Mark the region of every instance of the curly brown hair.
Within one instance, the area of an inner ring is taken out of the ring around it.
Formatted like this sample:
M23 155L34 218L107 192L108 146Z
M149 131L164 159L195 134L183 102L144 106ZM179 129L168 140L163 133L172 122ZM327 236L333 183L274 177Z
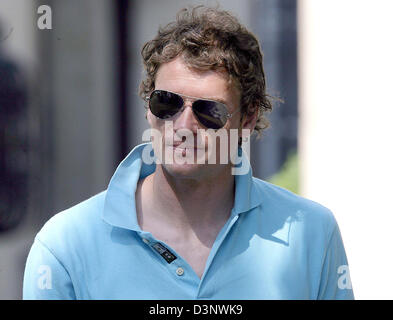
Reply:
M176 21L170 23L164 27L159 28L158 33L154 39L144 44L141 52L146 73L146 78L141 81L139 94L145 101L154 89L156 73L161 64L168 62L181 55L184 61L188 66L197 70L216 70L223 69L228 73L230 82L234 82L241 92L241 98L242 114L250 115L259 112L255 130L260 135L270 124L265 114L272 110L271 96L266 93L266 83L263 65L263 55L256 37L249 31L229 12L203 6L198 6L191 8L184 8L177 13Z

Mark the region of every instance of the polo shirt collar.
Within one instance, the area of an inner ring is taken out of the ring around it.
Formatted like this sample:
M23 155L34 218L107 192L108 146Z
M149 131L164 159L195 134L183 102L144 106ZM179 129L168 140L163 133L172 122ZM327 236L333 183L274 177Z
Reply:
M109 225L136 231L142 231L138 223L137 218L135 200L135 196L138 180L143 178L154 172L156 167L154 163L148 165L142 161L142 153L145 147L152 151L151 143L145 143L137 146L133 149L119 165L111 179L106 192L102 217ZM243 175L235 175L235 199L233 208L231 214L233 216L249 211L262 203L262 195L255 185L252 175L252 170L247 156L245 156L242 161L247 161L249 169L247 173ZM243 154L240 148L239 155Z

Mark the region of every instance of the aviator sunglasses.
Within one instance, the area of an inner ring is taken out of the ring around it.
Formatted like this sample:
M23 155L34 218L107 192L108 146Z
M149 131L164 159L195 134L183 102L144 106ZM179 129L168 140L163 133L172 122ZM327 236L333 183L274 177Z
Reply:
M207 128L212 129L220 129L226 124L227 120L240 110L240 108L231 114L228 110L227 106L223 103L211 100L206 100L187 96L163 90L154 90L147 99L149 102L149 107L153 115L161 119L169 119L179 112L184 110L184 101L183 97L188 99L192 99L192 109L194 114L200 123Z

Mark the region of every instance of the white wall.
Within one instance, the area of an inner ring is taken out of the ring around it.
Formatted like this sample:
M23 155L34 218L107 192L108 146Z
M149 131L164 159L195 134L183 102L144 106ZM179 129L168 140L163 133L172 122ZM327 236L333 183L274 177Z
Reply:
M299 134L302 194L330 208L334 213L339 224L348 256L355 299L393 299L393 250L392 246L393 206L391 202L393 195L393 151L391 139L393 135L393 104L392 100L393 84L393 43L392 39L393 21L393 0L333 0L327 1L299 0L299 55L300 115Z

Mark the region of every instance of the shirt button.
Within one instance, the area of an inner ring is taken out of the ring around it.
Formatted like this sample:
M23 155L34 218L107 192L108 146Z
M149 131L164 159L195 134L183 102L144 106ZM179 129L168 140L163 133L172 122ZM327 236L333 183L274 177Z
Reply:
M144 238L142 239L144 243L149 244L150 242L148 239Z
M182 276L184 273L184 269L180 267L178 269L177 267L176 273L178 276Z

